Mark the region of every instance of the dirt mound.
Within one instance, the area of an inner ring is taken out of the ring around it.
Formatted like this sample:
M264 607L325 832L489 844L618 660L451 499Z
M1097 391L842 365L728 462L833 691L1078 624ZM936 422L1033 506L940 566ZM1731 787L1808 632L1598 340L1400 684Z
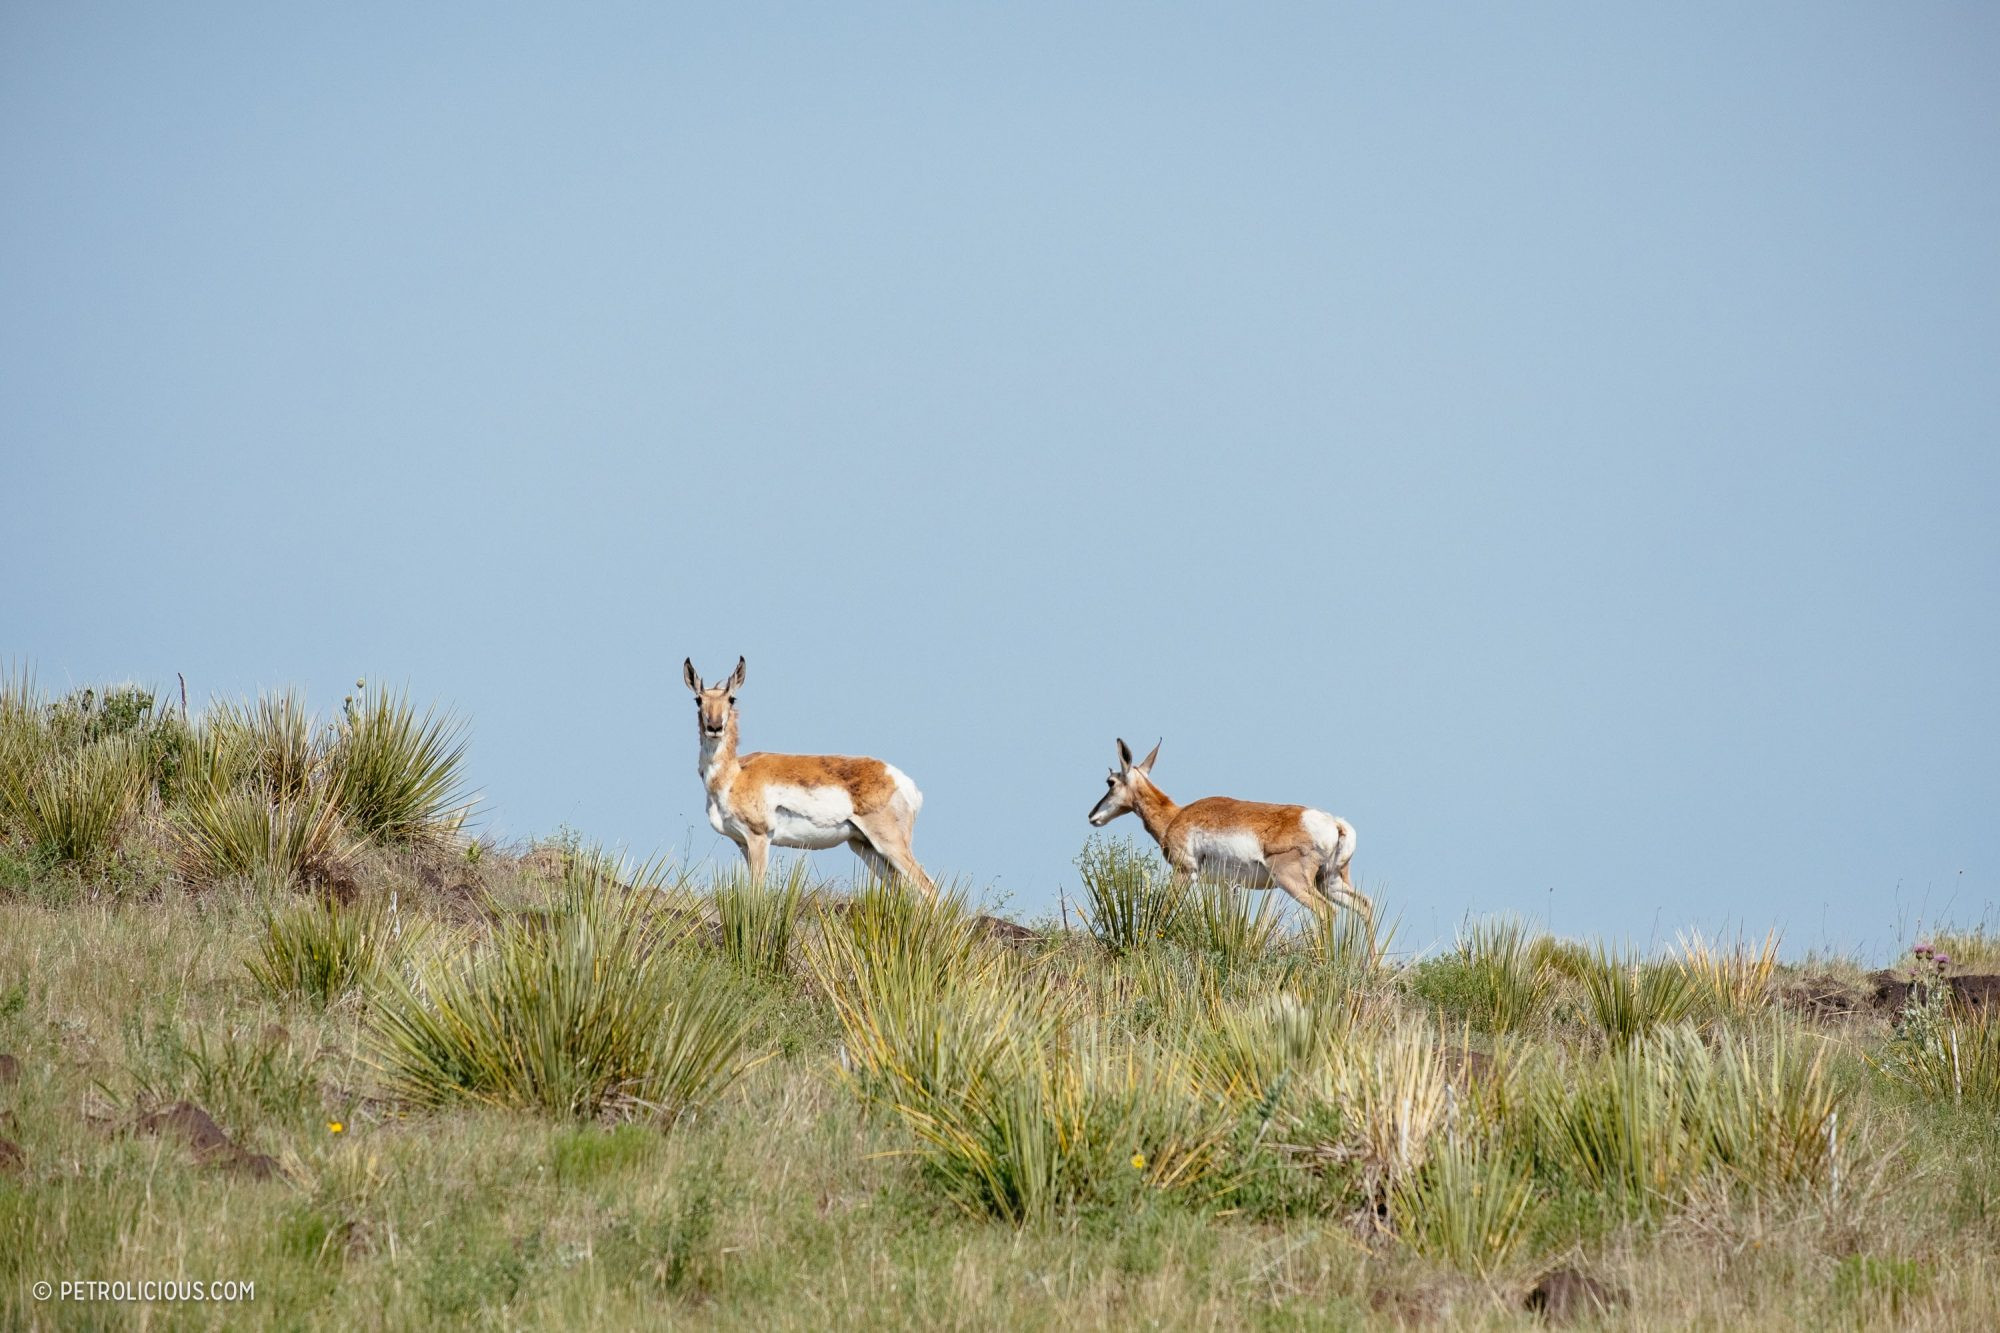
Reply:
M21 1075L21 1066L19 1058L10 1053L0 1053L0 1085L10 1084L18 1081Z
M1888 969L1869 974L1873 989L1871 1002L1876 1009L1899 1011L1912 1002L1921 1003L1928 999L1934 986L1944 985L1954 1001L1965 1006L1990 1012L2000 1010L2000 974L1970 974L1954 975L1939 979L1916 979Z
M1626 1300L1624 1293L1574 1269L1558 1268L1543 1275L1524 1297L1523 1307L1552 1323L1564 1323L1605 1314Z
M1856 988L1831 976L1817 975L1797 979L1779 988L1777 999L1783 1007L1813 1018L1824 1019L1844 1018L1861 1010L1869 1003L1869 996Z
M191 1102L183 1101L141 1117L133 1127L135 1132L179 1139L189 1148L193 1159L197 1164L238 1171L258 1179L268 1179L278 1174L278 1163L269 1155L250 1153L232 1141L207 1112Z
M4 1138L0 1138L0 1173L18 1175L25 1173L26 1167L25 1154L18 1144Z

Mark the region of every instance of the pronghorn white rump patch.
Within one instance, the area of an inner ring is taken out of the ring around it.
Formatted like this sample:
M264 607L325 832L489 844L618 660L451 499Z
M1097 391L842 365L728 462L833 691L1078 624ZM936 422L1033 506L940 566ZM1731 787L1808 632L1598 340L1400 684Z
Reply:
M854 835L852 796L843 788L829 786L805 787L773 783L764 790L771 840L781 846L811 849L824 849L843 845Z
M1188 853L1203 874L1250 887L1267 887L1271 881L1265 864L1262 845L1256 834L1248 830L1219 830L1197 829L1189 833L1187 841Z
M1338 864L1352 857L1355 838L1353 827L1344 820L1322 811L1308 808L1301 813L1301 823L1325 859L1331 864Z
M891 779L912 816L920 811L923 801L923 795L912 779L893 765L884 762L882 766Z

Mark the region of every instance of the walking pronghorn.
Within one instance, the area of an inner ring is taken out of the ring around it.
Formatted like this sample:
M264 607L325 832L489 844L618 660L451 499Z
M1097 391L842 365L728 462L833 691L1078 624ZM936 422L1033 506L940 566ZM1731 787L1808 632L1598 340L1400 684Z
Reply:
M700 744L699 772L707 792L707 812L711 825L743 850L753 880L763 880L770 845L821 850L847 844L872 872L886 880L899 874L931 897L936 891L911 849L914 820L922 805L922 793L904 773L883 761L864 757L738 753L738 714L735 697L745 678L745 662L740 657L733 673L722 683L705 688L690 659L684 662L684 679L696 698Z
M1349 822L1313 808L1210 797L1179 806L1151 781L1150 770L1159 753L1159 744L1137 765L1123 739L1116 741L1121 765L1109 773L1107 793L1089 813L1089 823L1100 828L1126 812L1136 812L1178 876L1206 875L1247 888L1278 887L1317 915L1342 903L1372 920L1372 903L1352 885L1348 872L1356 835Z

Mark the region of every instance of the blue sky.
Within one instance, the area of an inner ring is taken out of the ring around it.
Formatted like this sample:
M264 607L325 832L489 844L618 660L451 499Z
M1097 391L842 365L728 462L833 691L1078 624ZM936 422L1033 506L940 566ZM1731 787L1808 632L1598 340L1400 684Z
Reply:
M361 673L468 714L489 829L512 838L566 825L638 849L733 855L704 825L682 656L713 677L747 655L746 747L881 755L925 788L918 854L1039 912L1066 882L1116 738L1165 744L1155 776L1169 793L1308 802L1356 823L1360 879L1421 945L1469 913L1515 911L1642 944L1685 925L1783 927L1789 945L1888 948L1930 918L1990 919L2000 895L2000 629L2000 12L1986 6L1032 6L92 7L0 6L0 655L31 661L45 686L186 674L196 698L295 684L324 709Z

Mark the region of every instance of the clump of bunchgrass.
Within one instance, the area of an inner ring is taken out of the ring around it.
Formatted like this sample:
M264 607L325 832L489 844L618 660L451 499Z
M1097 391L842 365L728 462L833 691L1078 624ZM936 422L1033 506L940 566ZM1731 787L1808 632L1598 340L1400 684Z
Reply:
M723 955L741 967L779 974L787 970L791 946L809 885L809 866L801 859L793 863L781 880L756 882L740 874L718 882L712 893Z
M1410 988L1418 997L1483 1031L1508 1033L1543 1020L1563 975L1548 937L1516 918L1501 918L1463 924L1452 953L1419 966L1411 975Z
M1276 891L1256 894L1225 882L1204 877L1194 882L1185 892L1182 909L1166 934L1189 949L1209 955L1226 971L1252 964L1268 954L1283 921Z
M710 1099L741 1072L753 1018L723 979L672 946L689 930L683 917L666 914L653 892L584 885L572 890L560 908L547 916L504 916L488 941L459 954L433 956L407 977L388 976L372 1008L372 1056L390 1093L419 1106L469 1100L575 1118L650 1118L671 1122Z
M367 900L345 905L329 895L303 902L280 911L267 910L256 956L245 962L252 977L267 994L281 1000L302 1000L322 1008L370 983L382 968L393 924L384 900Z
M1111 953L1123 953L1173 936L1190 910L1188 888L1158 864L1158 860L1126 839L1089 838L1076 860L1084 895L1078 907L1092 936Z
M140 750L128 737L100 739L75 750L51 754L6 791L8 814L30 844L56 861L73 865L100 865L115 851L121 830L139 806L147 777Z
M1698 994L1697 1004L1717 1014L1744 1020L1768 1004L1772 979L1778 962L1779 935L1774 927L1754 951L1742 938L1726 948L1692 930L1679 937L1680 957L1678 965L1693 981Z
M1656 1029L1679 1022L1695 1010L1701 998L1700 983L1691 974L1677 965L1626 958L1599 945L1586 956L1558 955L1583 993L1586 1012L1614 1046L1626 1045Z
M1423 1168L1400 1181L1389 1194L1390 1215L1402 1239L1423 1254L1482 1277L1489 1277L1513 1263L1527 1238L1536 1198L1530 1161L1502 1144L1465 1134L1447 1137L1433 1152Z

